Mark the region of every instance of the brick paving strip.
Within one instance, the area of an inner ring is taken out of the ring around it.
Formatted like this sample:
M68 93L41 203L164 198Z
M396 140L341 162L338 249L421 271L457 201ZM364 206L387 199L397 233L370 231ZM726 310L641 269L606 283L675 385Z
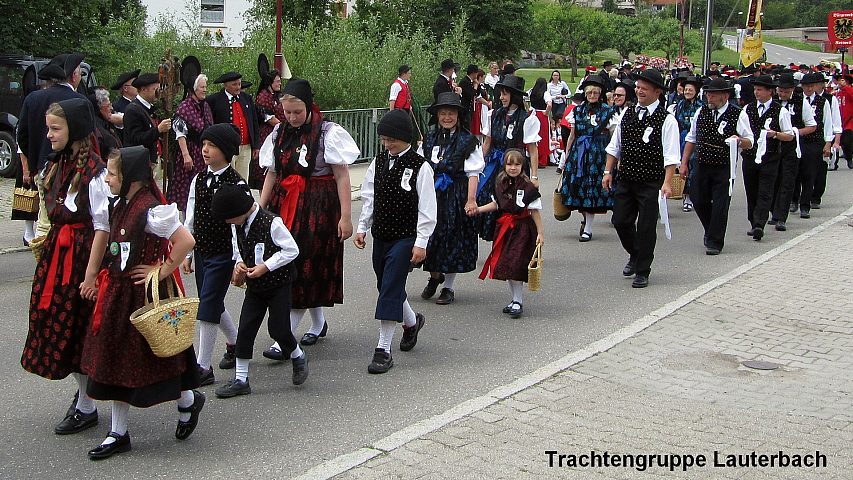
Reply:
M603 339L512 382L345 455L327 461L303 473L299 479L476 478L722 478L768 479L849 478L853 469L853 395L853 315L853 300L846 282L853 260L851 230L845 223L853 208L738 268L699 287ZM671 455L706 456L706 466L686 469L654 466L643 471L629 467L590 468L558 466L560 455L579 457L594 450L600 455ZM776 454L781 450L787 455L825 455L825 468L734 468L714 467L716 450L722 463L731 455ZM741 365L750 359L777 363L777 370L761 371Z

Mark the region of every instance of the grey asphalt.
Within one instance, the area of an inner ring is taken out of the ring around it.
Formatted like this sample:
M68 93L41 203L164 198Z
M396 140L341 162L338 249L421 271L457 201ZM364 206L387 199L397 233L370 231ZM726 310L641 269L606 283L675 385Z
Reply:
M748 238L743 189L739 183L732 203L726 247L722 256L704 256L701 227L694 213L682 213L678 201L669 202L674 239L664 240L661 228L649 288L634 290L620 272L627 259L607 216L597 220L592 243L578 243L578 217L561 223L554 220L547 205L544 213L546 233L543 291L525 294L525 317L511 321L499 311L508 301L507 287L498 281L480 282L474 273L461 276L456 285L457 302L441 307L418 298L427 276L419 271L410 276L408 287L414 309L425 313L427 323L413 352L398 351L399 329L394 342L395 368L380 377L365 372L379 333L372 314L376 297L368 250L359 252L348 243L345 256L345 304L328 311L329 336L307 349L312 376L299 388L289 385L290 365L270 362L259 355L269 342L265 334L260 334L250 376L252 395L224 400L213 398L213 386L202 389L209 395L197 432L185 442L174 440L175 404L131 411L129 424L134 450L100 463L89 462L84 452L98 444L109 429L109 405L100 402L100 426L68 438L53 435L52 430L67 407L75 387L70 379L52 383L23 371L18 363L26 332L29 288L34 262L27 252L0 255L0 299L6 308L0 316L0 327L7 334L0 337L0 372L8 382L0 450L0 478L216 478L239 475L244 478L288 478L324 461L354 450L515 379L602 338L698 286L745 263L853 205L852 172L845 168L830 174L823 209L813 211L812 220L791 219L786 234L770 230L761 243ZM239 310L242 290L232 289L226 302L235 316ZM556 180L552 168L542 173L547 203ZM480 266L488 251L488 244L480 243ZM229 378L230 372L216 371L218 384ZM220 337L217 356L224 347ZM354 218L361 204L354 203Z
M789 64L789 63L814 65L818 64L823 60L836 61L840 61L840 54L806 51L765 42L763 42L767 55L767 61L776 64ZM735 42L737 38L733 35L724 35L725 40L731 42Z

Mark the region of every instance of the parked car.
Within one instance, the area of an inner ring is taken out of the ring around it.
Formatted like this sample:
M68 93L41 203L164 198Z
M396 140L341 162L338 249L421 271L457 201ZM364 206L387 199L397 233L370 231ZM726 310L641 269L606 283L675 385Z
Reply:
M19 55L1 54L0 59L0 175L8 178L15 177L20 167L17 144L15 140L15 134L23 101L26 95L42 87L44 82L37 78L38 73L50 60L26 55ZM85 62L81 64L82 78L77 90L86 96L98 85L91 66Z

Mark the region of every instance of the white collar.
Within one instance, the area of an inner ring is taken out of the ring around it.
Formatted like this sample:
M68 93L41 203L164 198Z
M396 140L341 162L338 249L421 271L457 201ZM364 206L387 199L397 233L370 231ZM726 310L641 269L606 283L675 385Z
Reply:
M128 102L132 102L133 100L133 99L126 97L128 96L124 96L122 97L128 101Z
M392 155L389 151L389 156L401 157L407 153L412 148L410 144L409 147L408 147L399 153Z
M72 90L74 90L74 88L70 83L64 82L60 82L62 83L58 83L58 85L66 86L68 88Z
M762 103L762 102L756 100L757 103L757 107L761 107L763 105L766 112L770 107L770 105L772 101L772 99L766 102Z
M253 211L247 219L244 225L244 231L247 235L250 228L260 209L256 201L253 205Z
M398 77L398 81L399 80L402 82L407 84L408 82L408 81L400 77Z
M651 104L645 107L649 115L652 115L656 110L660 103L659 99L657 100L656 100ZM636 107L636 111L639 111L640 108L643 108L643 106L637 103Z
M223 90L225 93L229 101L229 102L233 100L232 99L236 97L239 101L239 97L237 96L231 95L227 90Z
M213 171L209 165L207 167L207 172L215 175L219 175L221 174L231 166L230 164L217 171Z
M153 108L151 107L153 106L142 97L141 96L137 96L137 98L142 105L149 109Z

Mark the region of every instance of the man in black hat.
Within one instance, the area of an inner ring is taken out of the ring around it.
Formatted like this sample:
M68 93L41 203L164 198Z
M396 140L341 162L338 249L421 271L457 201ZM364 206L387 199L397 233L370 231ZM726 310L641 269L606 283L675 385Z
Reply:
M777 231L787 231L786 224L789 212L789 205L791 201L800 165L800 158L802 154L800 143L800 138L814 132L816 128L813 111L801 94L794 94L798 83L792 73L785 73L780 76L776 90L779 102L783 109L788 110L795 136L791 141L783 141L779 172L774 195L774 200L769 225L774 225Z
M441 70L434 84L433 89L434 103L437 99L439 94L445 92L454 92L461 95L461 89L453 83L452 76L453 78L455 64L452 59L449 58L442 61L441 66Z
M133 71L123 73L119 76L114 84L110 88L110 90L118 90L121 96L115 100L112 105L115 112L124 113L128 105L136 98L138 93L136 88L132 84L140 74L141 70L137 69Z
M755 98L752 84L753 76L757 71L756 65L750 65L743 68L735 84L735 88L739 103L742 107L748 104L755 102Z
M18 146L22 153L20 157L22 169L23 184L31 185L35 183L39 188L42 205L35 233L36 237L46 235L50 227L46 209L43 204L44 197L40 175L47 161L47 157L52 151L50 143L46 140L47 129L45 121L45 114L49 106L53 103L73 98L85 98L76 90L81 80L80 65L83 59L83 55L73 53L56 55L39 73L38 77L43 80L51 80L54 84L47 88L33 92L25 97L20 113L16 136Z
M461 102L464 109L463 116L459 119L461 124L465 129L470 130L471 121L474 111L474 105L476 93L473 86L473 82L476 78L479 67L473 64L469 64L466 69L466 75L460 80L459 85L461 92Z
M253 101L250 95L241 91L242 82L240 73L231 71L224 74L217 78L214 83L220 83L224 85L222 90L206 97L213 113L214 123L231 123L239 129L241 136L241 142L238 155L234 158L233 166L243 178L249 178L250 164L258 162L258 154L260 149L258 120Z
M149 152L149 159L153 167L158 162L158 158L161 154L160 136L171 128L171 119L160 120L155 117L153 105L157 100L160 82L158 74L152 73L146 73L139 76L133 81L133 86L138 90L138 95L126 108L124 118L124 130L123 143L125 147L141 145L147 148Z
M732 93L732 87L726 79L716 78L703 88L708 101L691 120L691 126L687 135L680 170L683 174L689 174L689 158L696 149L697 172L692 173L691 198L695 210L704 228L704 236L703 241L707 255L719 255L724 245L730 201L732 193L737 162L737 156L731 156L728 140L734 138L740 149L753 147L753 135L746 112L728 102Z
M612 222L616 229L623 247L629 255L629 260L623 270L624 277L636 275L632 283L632 288L643 288L647 286L654 254L660 194L668 198L671 194L671 178L680 160L680 141L677 121L660 102L660 97L666 87L662 75L654 69L648 69L638 77L635 89L638 101L637 107L625 111L606 149L607 161L602 182L603 188L610 190L613 185L612 171L619 163L619 180L616 186Z
M782 108L781 104L773 99L773 94L777 85L770 75L758 75L752 82L756 101L746 105L743 110L747 115L755 141L751 148L744 151L742 165L747 203L747 215L751 226L748 235L758 242L762 239L771 206L781 155L781 142L793 141L794 137L789 110Z
M800 218L810 218L810 211L812 207L812 199L817 176L821 168L825 169L826 165L823 161L823 157L829 155L830 149L835 137L833 130L832 116L830 103L821 94L824 88L824 76L819 73L810 73L803 76L801 83L805 98L813 111L817 127L814 132L800 138L800 144L802 153L799 176L800 189L795 186L790 212L796 212L794 202L799 202Z
M615 87L615 80L610 77L610 71L613 67L613 61L608 60L603 63L603 67L599 73L602 85L603 90L602 91L601 98L604 99L607 92L613 91Z

